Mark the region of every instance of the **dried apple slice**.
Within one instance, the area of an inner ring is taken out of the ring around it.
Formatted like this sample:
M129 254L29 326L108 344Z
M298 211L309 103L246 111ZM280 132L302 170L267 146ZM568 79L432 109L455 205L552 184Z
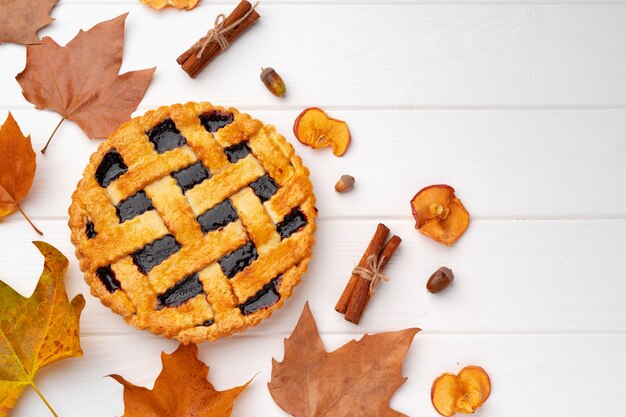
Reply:
M335 156L341 156L346 152L351 140L350 132L346 122L332 118L325 113L322 109L314 107L305 109L297 118L294 123L294 133L297 139L302 143L316 149L327 147L331 148Z
M491 383L488 375L483 368L476 366L469 366L464 368L456 375L449 373L445 373L438 377L433 383L431 391L431 400L434 407L438 413L445 417L450 417L457 413L468 414L474 413L489 397L491 390Z
M449 246L456 242L465 231L469 224L469 214L461 202L455 195L455 190L451 186L439 184L426 187L417 193L411 201L412 212L416 220L416 228L423 234L440 243Z
M420 228L429 221L436 218L440 219L444 219L448 216L449 212L448 208L454 195L455 191L451 186L445 185L431 185L420 190L414 197L411 202L413 214L417 222L416 227Z
M457 376L465 390L470 404L476 409L481 406L489 398L491 391L491 382L489 377L485 370L481 367L472 365L462 369Z

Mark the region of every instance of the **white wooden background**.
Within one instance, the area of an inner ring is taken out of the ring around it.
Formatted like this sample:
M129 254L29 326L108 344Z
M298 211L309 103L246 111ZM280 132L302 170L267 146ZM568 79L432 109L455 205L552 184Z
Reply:
M294 145L311 170L320 210L318 241L309 274L284 308L257 328L231 339L201 346L201 357L212 367L211 378L219 389L240 384L259 371L255 381L236 404L234 416L285 416L272 401L266 387L273 357L282 358L282 339L290 333L306 300L310 300L327 348L334 348L363 333L421 326L404 367L409 380L396 394L391 406L411 416L436 416L429 399L431 381L443 371L457 371L467 364L483 365L492 377L493 395L479 412L484 417L624 415L626 386L626 0L264 0L260 7L261 21L193 81L174 62L177 55L202 34L217 13L233 9L232 1L205 0L192 12L156 12L131 0L61 0L52 15L58 20L40 32L64 44L80 30L129 10L124 71L157 65L157 74L137 113L162 105L193 100L235 106L279 128ZM91 296L74 259L66 221L70 195L97 143L90 142L74 124L65 122L45 157L39 155L37 177L23 208L45 233L44 238L72 260L67 279L69 294L86 293L87 305L81 320L84 357L52 365L37 376L38 385L62 417L111 417L123 414L122 387L104 376L114 372L149 388L160 370L160 351L172 351L177 343L130 328ZM359 327L348 323L332 309L351 271L380 220L405 240L388 270L394 279L377 293ZM409 201L417 190L432 183L451 183L473 217L468 233L451 249L438 245L414 231ZM10 110L39 150L60 118L55 113L36 111L22 96L14 76L24 68L25 47L5 44L0 46L0 120ZM17 213L0 222L0 278L29 296L41 271L41 258L30 241L40 239ZM293 120L304 107L319 105L350 124L354 142L343 159L299 145L291 132ZM274 66L283 76L290 90L284 101L272 97L257 79L261 66ZM458 280L452 289L437 296L425 293L425 280L440 265L452 267ZM31 389L26 391L11 417L29 417L50 415ZM350 194L336 195L332 185L344 172L356 176L357 188Z

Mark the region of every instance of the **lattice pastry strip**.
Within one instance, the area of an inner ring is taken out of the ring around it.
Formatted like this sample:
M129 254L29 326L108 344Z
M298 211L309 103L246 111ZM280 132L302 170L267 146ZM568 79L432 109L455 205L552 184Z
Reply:
M246 187L231 197L232 204L235 208L240 219L244 225L247 232L255 246L259 255L263 255L275 247L280 244L281 237L276 230L276 228L260 200L251 188Z
M148 244L167 235L169 231L163 222L162 218L157 212L152 210L147 212L128 221L111 227L99 233L92 239L86 242L82 249L85 257L90 261L85 261L83 267L91 270L108 265L127 255L136 251Z
M120 290L121 284L118 279L119 271L117 271L115 264L85 272L85 280L90 283L91 289L91 293L98 298L113 311L128 320L136 314L137 307L135 305L125 292Z
M299 284L302 275L307 269L306 263L301 263L292 267L279 276L273 279L244 304L237 305L237 301L233 301L233 308L227 308L222 304L222 314L215 314L215 326L202 328L198 326L183 331L176 337L184 343L197 340L214 340L216 333L222 337L230 334L244 322L249 326L256 326L265 316L257 313L259 306L270 305L274 308L280 308L291 295L294 287ZM206 268L212 271L203 281L206 287L216 288L215 282L223 283L226 278L217 268ZM214 291L208 291L207 296L212 305L214 300L221 300L229 297ZM228 285L222 285L225 291Z
M85 208L81 211L85 217L85 219L91 222L96 230L105 230L119 223L119 219L116 213L115 206L110 204L110 199L104 188L98 187L96 181L93 179L91 188L89 188L76 198Z
M175 236L177 241L183 246L192 245L197 241L202 240L204 237L195 215L181 189L177 184L175 179L169 175L154 182L145 188L146 193L149 197L156 210L162 218L167 230Z
M116 152L121 155L124 163L129 169L129 171L133 171L142 164L148 163L156 158L159 154L154 152L154 148L148 139L146 132L139 124L125 124L112 134L108 141Z
M121 201L133 195L155 181L161 178L190 165L198 159L191 147L185 146L170 151L168 154L159 155L147 162L139 164L108 187L107 191L113 204L116 205Z
M264 204L270 216L276 224L281 221L292 212L294 208L305 205L309 201L307 194L312 193L312 188L308 179L299 176L294 178L286 185L280 188L273 197ZM315 206L310 209L315 211Z
M213 320L213 312L204 293L198 294L175 307L163 308L159 300L164 298L162 294L156 293L146 281L145 276L138 271L131 258L127 257L117 263L113 266L123 288L136 309L136 313L127 319L142 327L148 324L154 327L161 329L163 334L169 337L175 336L183 330L195 326L204 326L204 324ZM148 323L143 322L148 318Z
M158 292L162 292L173 286L182 276L189 275L200 270L218 260L226 253L244 245L248 240L248 236L240 221L228 224L222 231L217 233L213 232L206 235L191 244L185 246L155 267L147 274L147 278Z
M260 177L265 173L262 167L254 157L249 156L230 165L207 180L187 192L186 196L193 210L198 215L213 207L228 198Z
M189 329L194 332L209 334L211 333L226 334L233 329L245 325L245 321L239 309L239 304L237 299L233 293L231 285L228 279L223 273L218 263L214 263L200 272L199 276L204 288L205 293L209 302L213 307L215 312L214 321L214 327L202 329Z
M181 132L186 138L189 145L193 148L199 159L208 170L213 173L218 172L225 168L229 163L228 159L219 143L214 138L200 123L194 121L193 123L181 128Z
M294 176L294 170L290 164L290 159L293 154L293 148L282 149L289 152L285 154L281 153L281 149L276 145L275 130L265 126L258 133L251 138L248 144L249 147L264 169L274 181L281 185L288 184L289 180Z
M258 131L263 127L262 123L246 114L237 114L234 118L233 122L211 133L224 149L248 140Z
M233 109L215 107L208 103L190 103L160 108L122 126L94 153L74 195L70 213L70 225L77 256L93 294L132 324L187 343L220 338L254 325L280 307L300 280L311 257L317 210L307 170L291 146L271 127Z
M240 303L243 303L251 297L255 295L261 287L266 284L272 279L280 275L297 263L297 259L299 259L307 253L308 249L312 243L312 237L310 234L301 239L286 239L260 257L247 268L233 277L231 282L234 292Z

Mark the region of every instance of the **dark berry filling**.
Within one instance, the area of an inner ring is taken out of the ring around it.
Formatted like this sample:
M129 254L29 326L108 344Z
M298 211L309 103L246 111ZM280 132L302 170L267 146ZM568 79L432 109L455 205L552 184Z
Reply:
M176 307L195 297L203 292L203 287L200 281L197 273L186 277L178 282L164 293L157 296L159 309L166 307Z
M293 209L282 221L276 225L277 230L283 240L284 239L290 237L294 233L298 231L307 225L307 219L305 214L298 209Z
M232 113L216 110L200 115L200 119L201 123L207 131L212 133L217 131L222 128L232 123L234 119L234 117Z
M210 178L211 175L201 162L198 162L188 167L182 169L171 174L171 175L177 182L180 188L185 192L206 179Z
M241 142L241 143L225 148L224 151L228 159L232 163L234 163L245 157L251 153L251 151L246 142Z
M151 200L143 190L120 202L116 208L117 214L122 223L144 213L149 210L153 210L154 208Z
M86 235L88 239L92 239L96 237L97 236L97 232L95 231L95 227L92 221L89 220L86 225L85 230Z
M255 181L250 184L250 186L259 199L264 202L270 199L277 191L279 187L273 179L267 174L266 174L261 177Z
M229 223L235 221L238 217L237 213L230 200L225 200L225 201L208 210L197 218L198 223L201 225L202 230L205 234L211 231L213 231L225 226Z
M114 271L113 271L109 265L105 267L101 267L97 269L96 274L105 287L109 293L113 293L117 290L121 288L121 284L116 278Z
M101 187L106 187L115 180L125 173L128 169L121 156L115 149L110 149L104 156L94 175L96 180Z
M240 305L240 309L243 315L249 315L262 309L270 307L276 304L280 299L280 294L278 290L278 286L280 282L280 276L273 279L254 295L248 299L245 303Z
M256 248L253 243L250 242L245 245L228 254L221 258L219 262L224 274L230 279L250 265L253 261L257 259L258 255Z
M186 139L180 133L171 119L167 119L162 122L147 132L146 133L158 153L162 153L182 146L186 144Z
M137 251L132 256L134 262L142 273L146 274L169 257L180 250L181 246L176 240L173 235L167 235L162 238L157 240Z

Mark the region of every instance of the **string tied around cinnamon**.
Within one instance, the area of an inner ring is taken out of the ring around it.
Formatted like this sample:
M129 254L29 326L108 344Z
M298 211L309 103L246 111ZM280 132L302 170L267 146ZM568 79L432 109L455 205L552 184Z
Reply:
M208 31L206 35L197 41L191 48L192 51L196 53L198 58L202 58L206 49L212 42L216 42L218 44L222 51L228 49L229 45L226 35L233 30L246 19L255 9L259 4L258 0L243 16L231 24L225 27L226 16L222 13L217 16L214 23L214 27Z
M366 268L358 266L354 268L353 273L370 282L369 292L372 296L374 294L381 281L389 281L390 277L382 273L385 266L385 257L383 256L379 258L377 255L370 255L367 259Z

